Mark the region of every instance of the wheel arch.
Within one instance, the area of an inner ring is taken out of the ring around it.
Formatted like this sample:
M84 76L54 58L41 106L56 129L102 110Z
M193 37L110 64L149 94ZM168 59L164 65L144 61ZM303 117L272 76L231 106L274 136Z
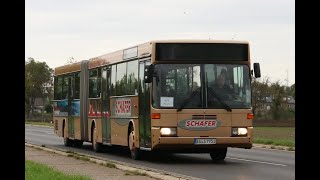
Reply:
M93 142L93 130L95 129L93 129L96 125L96 121L94 118L91 123L90 132L90 141Z
M66 119L64 117L62 125L62 137L64 137L65 133Z
M131 131L131 127L133 127L135 130L135 125L133 120L131 119L129 122L128 126L127 135L127 144L129 148L129 136Z

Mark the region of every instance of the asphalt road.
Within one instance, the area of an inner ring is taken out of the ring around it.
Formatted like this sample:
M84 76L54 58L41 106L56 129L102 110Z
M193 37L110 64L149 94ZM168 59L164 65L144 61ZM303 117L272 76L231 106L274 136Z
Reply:
M209 154L174 154L165 157L156 155L151 153L146 153L140 161L132 160L127 149L119 148L113 148L107 147L104 153L94 153L90 143L85 143L82 148L65 147L63 144L63 139L55 135L52 128L33 126L25 125L25 141L29 143L40 145L45 145L48 147L70 150L75 152L98 156L100 157L132 164L137 167L141 166L154 169L158 169L159 171L176 173L204 179L221 179L226 180L230 179L235 180L253 180L260 179L264 180L277 179L282 180L295 179L295 152L290 152L278 150L272 150L256 148L248 149L229 148L225 162L219 163L213 163L210 158Z

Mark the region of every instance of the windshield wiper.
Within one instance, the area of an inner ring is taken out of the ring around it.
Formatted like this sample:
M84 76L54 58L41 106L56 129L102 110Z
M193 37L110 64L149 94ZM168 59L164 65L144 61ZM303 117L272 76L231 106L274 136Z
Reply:
M216 94L214 90L210 87L207 88L212 95L216 97L219 101L225 108L228 112L231 112L232 110L229 105L224 102L221 98L221 97Z
M182 102L180 106L178 107L177 112L181 111L185 105L189 102L190 102L190 100L198 93L196 92L200 92L198 91L202 88L201 87L197 88L194 92L193 90L192 94L190 94L190 96Z
M190 94L190 96L182 102L180 106L178 107L177 112L181 111L186 104L198 93L201 88L200 86L199 89L198 87L195 91L194 90L192 94ZM209 92L219 100L219 101L225 108L228 112L231 112L232 110L229 105L224 102L215 92L211 87L208 87Z

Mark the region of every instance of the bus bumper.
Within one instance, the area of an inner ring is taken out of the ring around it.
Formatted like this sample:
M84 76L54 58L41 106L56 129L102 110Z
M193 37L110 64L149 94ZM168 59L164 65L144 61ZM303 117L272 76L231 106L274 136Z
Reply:
M204 152L204 153L209 152L214 149L224 148L228 147L232 147L250 149L252 148L252 142L250 137L159 137L159 140L157 144L153 144L153 149L156 150L156 149L161 150L168 150L178 152L193 152L197 153ZM194 144L194 142L195 138L208 139L212 138L216 140L216 144Z

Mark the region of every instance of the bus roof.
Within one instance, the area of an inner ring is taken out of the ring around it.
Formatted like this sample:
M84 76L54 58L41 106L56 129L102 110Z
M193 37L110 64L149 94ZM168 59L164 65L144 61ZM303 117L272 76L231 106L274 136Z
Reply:
M152 45L158 43L223 43L244 44L249 44L249 42L248 41L226 40L206 40L182 39L179 39L175 40L155 40L151 41L138 45L106 54L95 57L89 59L89 67L87 68L92 69L98 67L103 66L107 64L111 64L123 61L123 57L126 50L130 51L134 51L137 55L133 58L140 58L150 56L152 53ZM58 75L65 74L67 73L80 71L81 63L81 61L75 63L62 66L55 68L55 70L54 75Z
M155 43L226 43L243 44L249 44L248 41L229 40L209 40L197 39L199 40L195 39L180 39L174 40L174 39L172 40L155 40L150 42Z
M54 75L59 75L68 73L80 71L81 64L81 60L80 62L78 62L62 66L58 67L56 67L54 71Z

